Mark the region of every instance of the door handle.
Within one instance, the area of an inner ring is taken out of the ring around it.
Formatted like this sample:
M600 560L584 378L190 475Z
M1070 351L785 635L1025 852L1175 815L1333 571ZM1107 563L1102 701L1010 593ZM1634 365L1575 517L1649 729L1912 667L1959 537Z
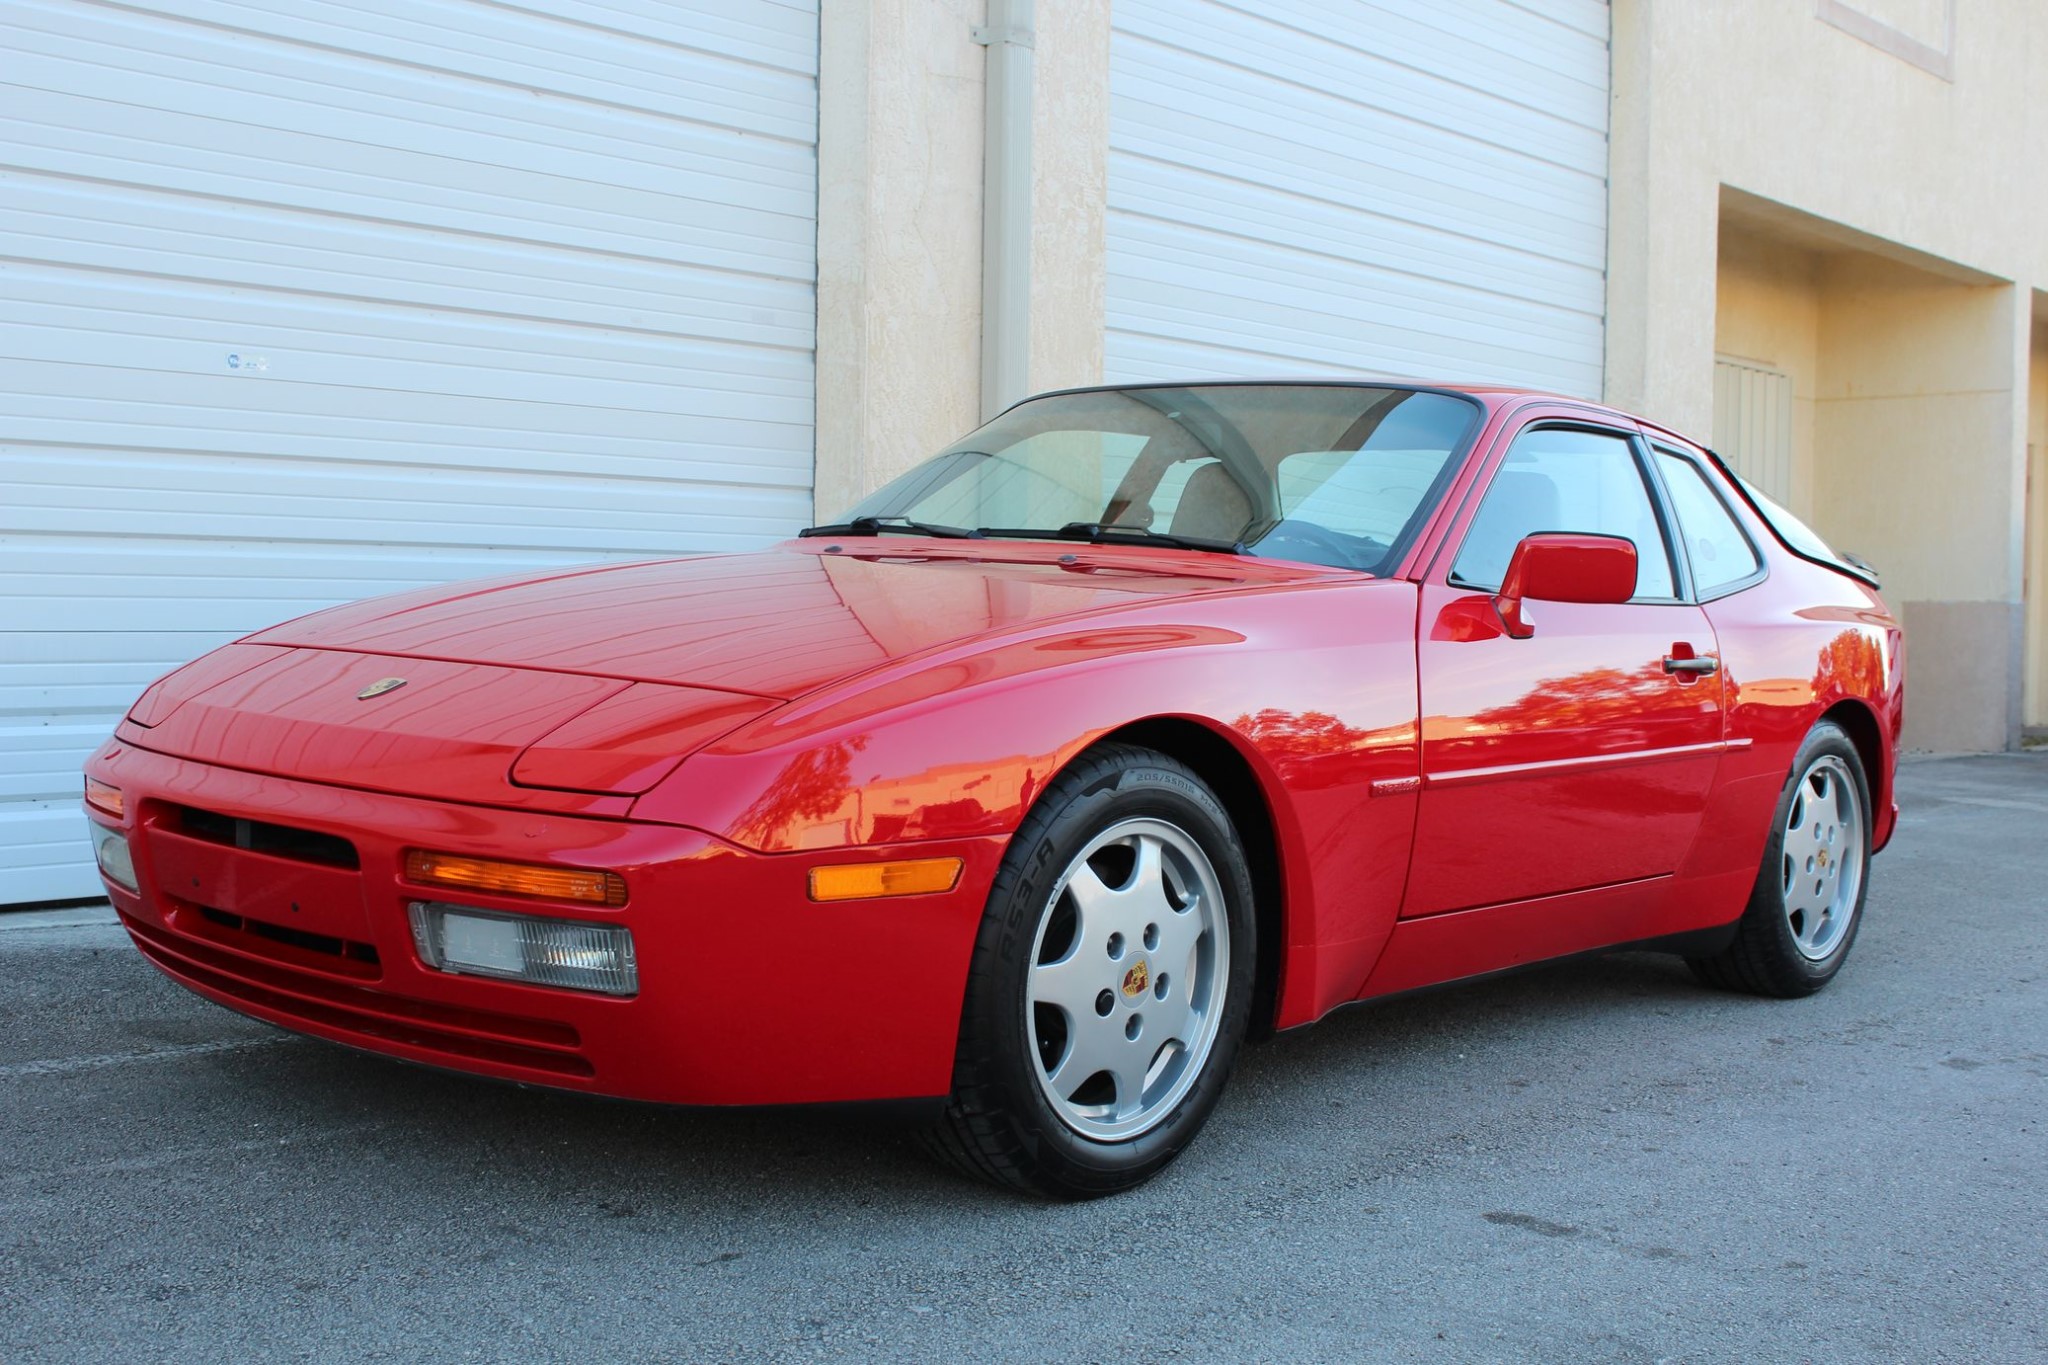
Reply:
M1718 672L1720 665L1718 658L1707 656L1689 656L1667 655L1662 662L1666 674L1679 675L1709 676Z

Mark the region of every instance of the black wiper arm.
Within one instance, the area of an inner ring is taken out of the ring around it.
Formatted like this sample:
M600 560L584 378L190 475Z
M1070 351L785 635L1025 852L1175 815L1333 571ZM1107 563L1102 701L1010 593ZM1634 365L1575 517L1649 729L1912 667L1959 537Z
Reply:
M1103 544L1152 545L1241 555L1249 553L1242 541L1230 541L1160 532L1143 527L1073 521L1057 529L1033 528L978 528L981 533L989 536L1072 540Z
M948 539L971 539L984 537L981 530L922 522L899 516L857 516L843 523L818 525L805 528L798 533L799 538L827 536L878 536L886 532L896 532Z

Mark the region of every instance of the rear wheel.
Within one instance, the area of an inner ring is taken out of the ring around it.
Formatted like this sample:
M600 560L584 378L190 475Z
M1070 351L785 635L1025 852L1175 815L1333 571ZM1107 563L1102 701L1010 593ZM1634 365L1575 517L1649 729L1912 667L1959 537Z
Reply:
M1782 795L1757 882L1732 942L1718 954L1688 959L1696 974L1711 985L1786 998L1812 994L1839 972L1856 936L1866 895L1871 835L1869 786L1855 746L1838 726L1824 720L1811 731L1794 761L1793 778Z
M1191 769L1155 751L1111 744L1083 758L1052 785L1014 838L994 886L971 966L951 1103L932 1140L939 1153L976 1175L1054 1198L1088 1198L1128 1189L1151 1177L1184 1148L1213 1109L1247 1028L1255 952L1250 877L1241 844L1217 798Z

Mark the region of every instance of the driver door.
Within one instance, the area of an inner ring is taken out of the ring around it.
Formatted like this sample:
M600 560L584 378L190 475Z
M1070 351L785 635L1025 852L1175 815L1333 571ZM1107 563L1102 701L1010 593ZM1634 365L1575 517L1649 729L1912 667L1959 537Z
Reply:
M1418 649L1424 783L1404 918L1638 883L1648 890L1677 869L1701 821L1723 740L1723 686L1717 663L1670 666L1669 660L1713 659L1719 651L1710 622L1686 592L1682 567L1671 553L1660 495L1639 443L1625 430L1538 418L1516 432L1454 551L1439 555L1421 594ZM1526 603L1530 638L1510 638L1492 601L1521 538L1541 530L1626 536L1638 551L1637 594L1621 604Z

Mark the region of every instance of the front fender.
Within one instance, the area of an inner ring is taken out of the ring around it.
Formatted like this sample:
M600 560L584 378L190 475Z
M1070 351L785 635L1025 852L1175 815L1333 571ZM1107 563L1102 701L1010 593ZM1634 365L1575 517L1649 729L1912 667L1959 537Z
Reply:
M842 683L752 722L691 757L633 808L634 818L687 825L764 853L1010 834L1061 768L1101 737L1138 721L1165 716L1188 718L1223 735L1244 754L1271 812L1282 860L1288 954L1313 953L1313 971L1291 970L1282 1015L1310 1017L1353 993L1393 924L1404 888L1419 772L1414 635L1416 594L1412 584L1359 579L1273 587L1199 600L1162 602L953 647Z

